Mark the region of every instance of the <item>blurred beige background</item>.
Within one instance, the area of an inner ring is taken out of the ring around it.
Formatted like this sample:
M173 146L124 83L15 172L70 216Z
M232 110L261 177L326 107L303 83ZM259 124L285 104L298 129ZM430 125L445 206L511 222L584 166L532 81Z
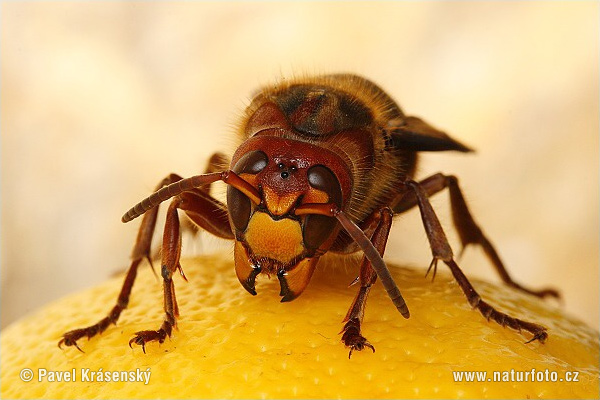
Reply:
M514 278L531 287L556 286L564 295L564 309L599 328L599 175L599 63L598 2L360 2L214 2L1 2L1 148L2 326L60 296L98 283L127 266L138 223L122 224L119 217L146 194L170 171L187 176L201 172L209 155L216 150L231 152L233 124L252 92L262 84L294 73L352 71L369 77L386 89L409 114L418 115L478 150L476 154L428 154L423 156L419 177L439 171L458 175L476 218L498 248ZM426 269L431 256L417 211L396 219L386 255L386 259ZM468 276L500 281L479 250L469 249L460 264ZM454 245L458 249L448 210L448 196L444 192L432 200ZM204 234L198 242L183 241L187 252L209 251L222 243Z

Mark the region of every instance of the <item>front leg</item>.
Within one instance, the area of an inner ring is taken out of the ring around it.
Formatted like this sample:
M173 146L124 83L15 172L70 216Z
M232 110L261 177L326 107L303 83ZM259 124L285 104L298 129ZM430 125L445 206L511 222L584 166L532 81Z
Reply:
M359 351L369 347L374 352L374 348L361 333L361 328L367 297L372 285L376 282L377 275L370 262L366 257L363 257L359 273L358 281L360 282L360 288L344 320L345 324L342 333L342 341L346 346L350 348L349 355L349 359L355 350ZM371 241L381 256L384 253L392 221L392 211L388 208L384 208L372 214L365 222L370 225L374 222L377 225L371 237Z
M157 341L162 344L166 337L171 336L172 330L176 325L176 320L178 316L178 309L172 276L177 269L181 269L179 262L181 251L181 242L180 223L177 209L181 201L180 197L176 197L171 203L167 211L165 226L163 235L161 273L163 280L165 317L161 327L157 330L148 330L136 332L135 337L129 341L130 348L133 343L141 345L145 354L145 344L152 341Z
M116 324L122 312L127 308L134 283L137 276L138 268L143 259L147 259L154 272L152 261L150 254L152 237L154 233L155 229L158 211L158 207L154 207L145 213L139 229L136 241L131 256L132 262L128 270L116 303L110 311L107 316L96 323L87 327L75 329L64 333L62 338L57 345L62 348L62 345L69 346L73 346L82 351L78 344L79 340L84 337L91 338L103 332L112 324ZM156 190L182 179L179 175L174 174L170 174L159 183Z
M163 236L162 250L161 274L163 279L164 305L165 316L160 329L136 332L135 336L130 340L129 345L136 344L141 345L144 352L146 343L154 341L163 343L166 338L171 336L173 329L176 325L179 312L172 275L178 270L185 279L180 263L181 245L181 231L178 210L184 210L188 218L201 228L214 235L226 239L233 239L233 234L231 230L227 216L227 209L224 204L210 196L205 190L192 189L176 196L171 202L167 211Z

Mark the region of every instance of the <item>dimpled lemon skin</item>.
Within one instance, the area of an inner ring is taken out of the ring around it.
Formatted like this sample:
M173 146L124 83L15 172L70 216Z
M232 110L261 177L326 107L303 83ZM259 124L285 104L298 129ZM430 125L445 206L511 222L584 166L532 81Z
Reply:
M172 337L162 344L148 343L145 355L139 346L128 347L128 343L135 331L158 328L162 321L162 285L145 266L141 269L129 305L116 326L111 326L102 335L79 341L84 354L73 347L60 350L56 345L64 331L85 326L98 320L112 307L123 278L115 278L97 287L59 300L6 328L1 334L1 394L3 398L397 398L598 398L599 334L547 303L505 287L500 287L473 280L481 295L499 308L516 317L540 323L548 327L549 337L545 344L537 342L523 344L530 337L487 321L476 311L471 310L459 288L449 274L439 271L434 282L424 277L424 271L389 266L411 310L411 319L404 319L396 310L378 282L374 287L368 301L363 333L375 347L375 354L368 349L348 355L348 351L340 342L341 323L357 289L347 285L356 277L357 263L335 261L320 265L306 291L293 302L279 303L277 279L257 279L258 295L253 297L241 287L234 273L231 254L182 260L188 283L176 276L175 283L181 317ZM489 379L493 372L528 371L555 371L560 381L567 372L577 372L577 382L455 382L453 371L486 371ZM81 382L81 368L93 371L151 371L149 382ZM52 371L76 371L76 382L38 382L40 367ZM34 379L24 383L18 376L23 368L33 369Z

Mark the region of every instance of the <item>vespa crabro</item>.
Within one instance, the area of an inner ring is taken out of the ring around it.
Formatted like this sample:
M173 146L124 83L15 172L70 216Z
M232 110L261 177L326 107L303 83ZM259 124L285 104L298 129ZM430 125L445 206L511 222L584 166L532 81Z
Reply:
M409 309L382 258L394 215L418 206L433 255L429 269L435 271L439 259L448 266L470 304L490 320L519 331L524 330L534 335L529 341L546 341L546 327L515 318L497 310L481 298L454 260L453 252L428 198L445 189L449 190L453 221L463 247L479 244L506 284L538 297L559 297L554 289L530 290L512 280L493 246L473 218L464 199L456 177L439 173L420 181L413 180L419 151L448 151L471 152L470 148L416 117L406 116L397 104L379 86L364 78L350 74L334 74L282 82L262 89L253 99L243 115L239 128L241 143L233 155L228 169L219 170L215 167L225 156L214 156L206 173L184 179L174 173L166 177L153 194L130 209L121 219L125 223L143 215L129 268L116 304L105 318L94 325L66 332L58 344L78 347L77 341L84 336L91 338L116 322L128 303L138 267L143 259L150 259L151 238L155 229L159 203L170 199L163 235L161 273L163 279L165 319L159 329L138 332L128 343L144 346L153 340L161 343L171 334L179 313L171 275L180 270L181 232L178 210L182 210L193 223L216 236L234 241L235 270L242 287L255 296L255 279L260 274L275 275L280 282L282 303L299 297L308 284L321 256L328 252L347 254L359 251L364 253L357 279L359 289L343 321L342 342L352 351L373 347L360 332L368 293L378 277L400 315L409 318ZM217 180L228 184L226 205L209 194L209 186Z

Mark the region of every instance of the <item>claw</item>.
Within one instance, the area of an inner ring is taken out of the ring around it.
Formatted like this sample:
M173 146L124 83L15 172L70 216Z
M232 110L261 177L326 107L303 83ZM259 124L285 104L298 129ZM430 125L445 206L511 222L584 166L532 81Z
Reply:
M76 341L71 344L76 347L80 352L84 353L84 352L78 345Z
M546 330L542 330L536 333L535 333L533 337L524 344L528 344L537 340L541 343L543 344L544 343L548 336Z
M63 334L63 338L58 342L58 347L62 350L62 346L63 344L67 346L73 346L77 348L80 352L84 353L84 351L78 346L77 341L81 338L86 335L87 335L89 339L92 335L88 332L89 328L87 329L78 329L67 332Z
M60 340L58 344L58 346L61 350L63 349L62 346L64 344L67 346L75 346L80 352L84 353L84 352L78 345L76 340L71 341L73 340L63 337L64 338Z
M146 353L145 348L145 344L152 341L158 341L159 343L163 343L167 335L170 336L170 331L168 334L163 327L156 331L152 330L142 331L136 332L134 337L129 341L129 347L132 348L132 343L134 343L141 346L144 353Z
M137 336L136 336L129 341L129 347L133 350L132 343L138 344L136 345L141 345L142 349L144 354L146 354L145 347L145 343L141 337Z
M350 359L352 354L355 350L360 351L366 348L370 348L374 354L375 350L374 346L368 342L366 338L360 334L360 324L359 320L353 318L348 321L344 327L343 331L342 341L345 345L345 346L350 348L348 358Z
M365 340L361 343L357 343L356 345L350 346L350 348L348 358L350 359L352 354L354 350L362 351L365 347L367 347L371 349L373 353L375 352L375 348L363 337L361 335L361 338Z

